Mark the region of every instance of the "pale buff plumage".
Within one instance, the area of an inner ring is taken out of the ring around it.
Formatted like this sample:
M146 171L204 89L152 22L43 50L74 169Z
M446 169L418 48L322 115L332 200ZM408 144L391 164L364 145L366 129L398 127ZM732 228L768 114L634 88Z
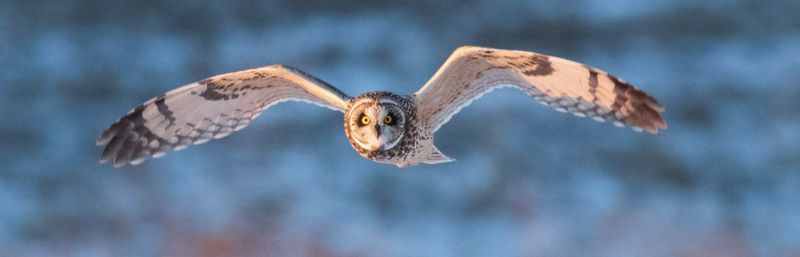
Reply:
M354 149L365 158L402 167L425 163L433 164L452 161L433 145L433 134L462 108L489 91L501 87L518 88L542 104L560 111L600 121L607 121L619 126L627 125L638 131L644 130L653 133L668 126L660 114L664 109L657 101L640 90L605 72L573 61L531 52L465 46L457 49L427 83L418 91L408 96L386 92L371 92L352 98L325 82L294 68L276 65L219 75L175 89L155 98L132 110L102 133L96 144L105 146L100 162L113 162L114 166L140 163L151 157L159 157L172 150L180 150L188 146L223 137L246 126L265 109L277 103L293 100L308 102L345 113L345 130ZM390 106L395 111L402 109L404 133L397 133L397 128L379 133L389 125L377 123L374 129L351 134L352 125L347 123L357 120L351 110L353 101L369 98L377 104L371 112L372 119L384 119ZM353 136L376 137L362 142L392 142L391 149L385 146L364 148L364 144L358 144ZM389 134L395 138L379 138L381 134L385 137Z

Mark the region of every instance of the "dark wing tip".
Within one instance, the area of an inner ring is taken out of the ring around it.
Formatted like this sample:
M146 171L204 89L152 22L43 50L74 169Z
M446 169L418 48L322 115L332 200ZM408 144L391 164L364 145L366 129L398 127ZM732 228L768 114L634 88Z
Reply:
M665 111L665 107L659 103L656 99L650 96L643 93L645 97L643 100L644 103L643 108L649 110L649 115L647 121L652 125L652 129L650 132L657 135L659 129L667 130L667 123L661 114Z
M121 119L115 122L108 128L102 132L96 141L96 145L99 146L103 146L109 144L110 142L118 132L121 126Z
M152 134L147 127L143 126L145 121L142 116L144 106L140 106L113 124L101 134L96 142L97 146L105 146L99 160L100 164L111 163L115 167L121 167L129 163L134 164L138 164L149 158L152 151L147 143L155 140L166 143L164 140Z
M115 123L101 135L97 142L98 145L105 146L101 155L99 162L103 164L111 162L114 167L122 167L127 161L127 152L129 152L133 141L137 140L138 136L136 133L129 129L119 129L129 123L131 122L126 118L121 119Z
M177 151L185 148L193 144L200 144L215 138L222 138L237 130L242 128L249 123L249 119L242 118L232 123L221 124L217 123L210 123L204 127L192 127L192 133L184 135L173 134L168 139L154 133L147 125L147 120L141 115L146 107L142 106L132 111L120 119L103 132L95 143L99 146L105 146L99 160L100 164L112 163L114 167L121 167L127 164L138 165L151 158L157 158L173 150ZM217 128L212 131L205 130L212 125Z
M643 91L615 77L608 75L614 84L613 91L615 95L614 104L610 107L616 114L616 118L638 130L638 129L645 130L653 134L657 134L659 129L667 129L667 123L661 115L665 110L664 106L654 98Z
M660 112L664 112L665 110L664 106L657 101L657 100L652 97L646 94L647 98L645 102L647 105L647 106L660 113Z
M657 134L660 129L667 129L667 124L661 113L665 111L665 108L652 97L635 88L632 88L628 95L629 96L628 103L623 108L623 113L627 112L629 114L624 119L625 122L635 126L640 127L652 134Z

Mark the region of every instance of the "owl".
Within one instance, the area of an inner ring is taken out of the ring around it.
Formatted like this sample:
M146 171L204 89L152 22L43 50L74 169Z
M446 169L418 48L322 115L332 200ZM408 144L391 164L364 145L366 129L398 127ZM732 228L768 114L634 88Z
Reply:
M400 94L382 91L366 93L351 97L320 79L294 68L281 65L274 65L219 75L180 87L156 97L133 109L102 133L96 143L103 148L100 163L112 162L115 167L139 164L152 157L157 158L167 153L226 136L245 127L265 110L278 103L289 101L303 101L344 113L344 128L346 136L354 150L363 157L373 161L404 167L422 163L435 164L454 161L434 146L434 133L464 107L483 95L497 88L508 87L519 89L543 105L559 111L599 121L610 122L619 127L629 126L635 130L655 133L668 127L661 114L665 109L654 98L624 81L601 70L569 60L532 52L465 46L457 48L427 83L413 94Z

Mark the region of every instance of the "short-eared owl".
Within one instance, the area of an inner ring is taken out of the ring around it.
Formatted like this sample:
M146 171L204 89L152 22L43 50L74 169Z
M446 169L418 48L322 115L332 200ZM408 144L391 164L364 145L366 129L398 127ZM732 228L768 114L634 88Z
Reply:
M97 141L97 145L105 146L100 163L111 162L118 167L127 163L138 164L151 157L159 157L170 151L224 137L246 126L263 111L278 103L291 100L303 101L343 112L345 133L353 148L362 156L373 161L392 164L402 167L423 163L432 164L453 161L434 146L434 133L455 114L464 107L487 92L500 87L513 87L521 90L543 105L581 117L589 117L598 121L608 121L617 126L627 125L638 131L644 130L653 133L668 126L660 114L664 109L656 100L633 86L603 71L573 61L531 52L465 46L457 49L425 85L416 92L409 95L386 92L369 92L352 98L334 87L302 71L285 66L275 65L219 75L180 87L148 101L131 111L104 131Z

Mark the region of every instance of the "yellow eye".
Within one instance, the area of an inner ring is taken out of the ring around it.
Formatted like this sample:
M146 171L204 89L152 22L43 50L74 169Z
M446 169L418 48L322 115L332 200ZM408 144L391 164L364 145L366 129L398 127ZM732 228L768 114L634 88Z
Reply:
M369 117L366 115L362 115L360 119L361 124L364 125L369 125L370 121L371 121Z
M385 116L384 121L385 124L392 124L393 120L393 119L390 115L386 115L388 116Z

